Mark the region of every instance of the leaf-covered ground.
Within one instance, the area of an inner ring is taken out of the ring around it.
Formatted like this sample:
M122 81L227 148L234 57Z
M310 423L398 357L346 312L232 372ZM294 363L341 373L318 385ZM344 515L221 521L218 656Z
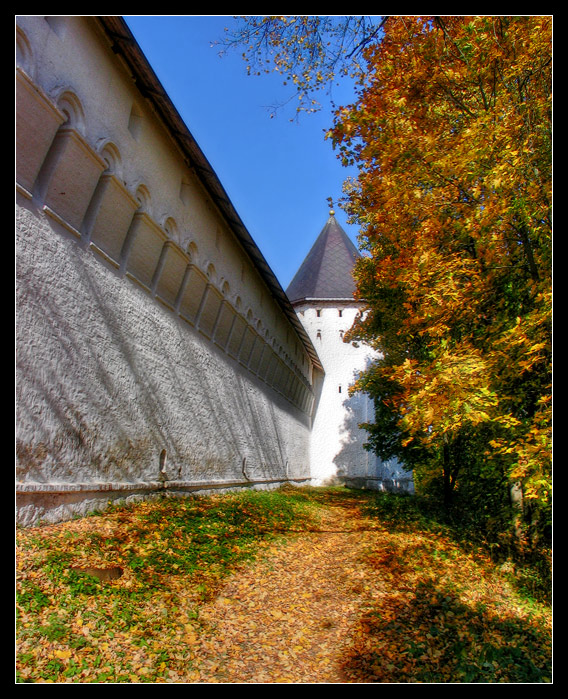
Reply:
M455 533L419 512L414 499L341 489L287 489L279 491L143 503L61 524L21 530L17 532L17 682L120 683L530 683L551 682L551 607L520 593L510 570L495 565L481 549L456 538Z

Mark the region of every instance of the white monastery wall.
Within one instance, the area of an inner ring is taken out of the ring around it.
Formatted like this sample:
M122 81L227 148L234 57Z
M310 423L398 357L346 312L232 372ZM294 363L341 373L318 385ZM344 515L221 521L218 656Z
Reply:
M261 271L256 248L246 247L195 168L157 117L151 103L138 89L92 17L18 17L17 132L17 496L19 522L30 524L39 518L53 522L118 497L136 496L165 489L173 492L241 485L264 487L285 481L309 479L308 456L313 405L314 355Z

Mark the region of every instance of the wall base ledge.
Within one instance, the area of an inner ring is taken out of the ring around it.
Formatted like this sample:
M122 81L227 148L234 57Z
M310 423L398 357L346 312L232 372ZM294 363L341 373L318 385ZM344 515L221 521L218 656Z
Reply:
M237 480L169 481L147 481L130 483L118 482L74 483L16 483L16 495L33 494L53 494L101 492L126 492L182 490L187 491L239 487L252 487L256 486L305 482L310 478L289 478Z

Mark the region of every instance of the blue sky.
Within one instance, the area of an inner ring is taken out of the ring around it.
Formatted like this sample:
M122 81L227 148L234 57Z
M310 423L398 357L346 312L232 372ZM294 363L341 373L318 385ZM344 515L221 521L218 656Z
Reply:
M299 123L289 121L295 112L295 104L270 119L269 107L289 97L290 93L282 84L281 75L248 76L240 52L232 51L223 57L219 57L219 47L212 48L211 44L222 37L226 26L234 26L232 16L191 16L125 16L125 20L173 103L209 161L246 226L282 285L286 288L327 220L329 213L327 197L333 197L336 202L342 195L342 183L351 173L342 167L324 133L332 122L329 104L319 114L301 116ZM355 243L358 229L347 224L345 214L336 206L336 217ZM346 85L343 94L334 91L335 101L346 102L353 97Z

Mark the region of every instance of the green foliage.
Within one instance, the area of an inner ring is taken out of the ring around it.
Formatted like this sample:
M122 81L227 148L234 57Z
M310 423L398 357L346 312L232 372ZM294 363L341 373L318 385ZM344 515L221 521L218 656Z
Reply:
M48 606L51 602L50 598L38 585L33 582L28 580L24 580L17 591L16 596L16 604L27 613L39 613L43 608Z

